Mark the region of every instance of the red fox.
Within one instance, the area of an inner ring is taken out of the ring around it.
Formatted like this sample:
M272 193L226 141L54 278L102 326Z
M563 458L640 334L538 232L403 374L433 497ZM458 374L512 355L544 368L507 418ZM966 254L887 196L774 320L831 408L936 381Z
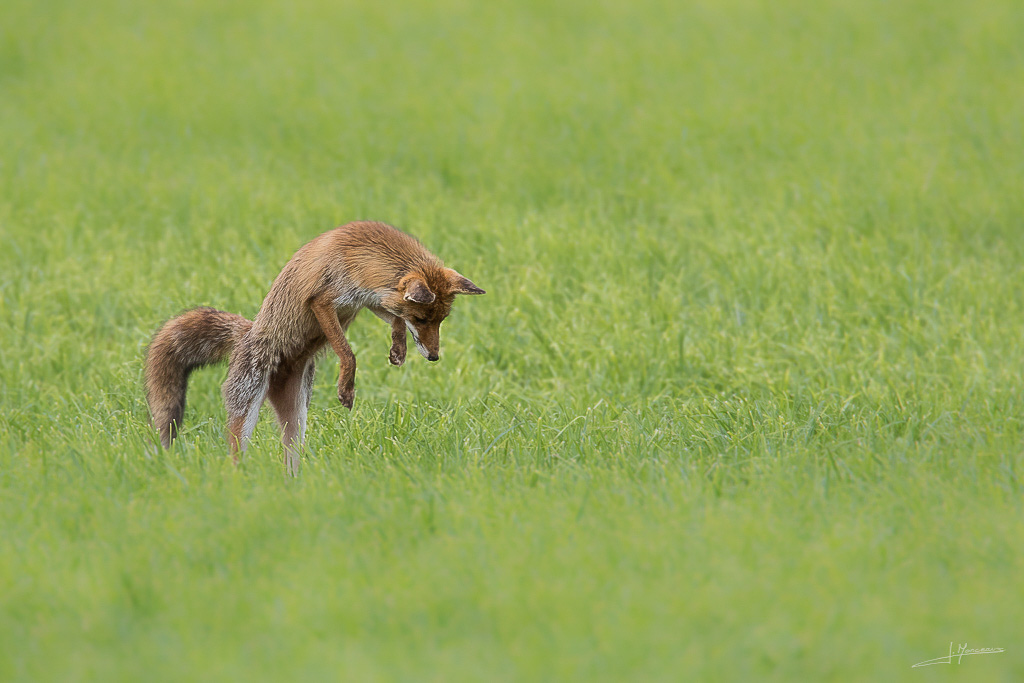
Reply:
M156 333L146 354L145 375L148 404L163 447L169 448L183 419L188 376L194 369L230 358L228 374L222 392L228 415L228 447L236 462L252 436L263 400L269 399L281 428L289 471L297 471L314 377L316 353L329 343L339 359L338 399L346 408L353 408L356 360L344 334L357 313L365 307L391 326L390 363L401 366L406 356L406 330L410 332L420 353L429 361L439 360L439 328L458 294L485 294L484 290L444 264L414 238L384 223L355 221L322 234L298 250L276 278L253 321L208 307L192 309L166 322Z

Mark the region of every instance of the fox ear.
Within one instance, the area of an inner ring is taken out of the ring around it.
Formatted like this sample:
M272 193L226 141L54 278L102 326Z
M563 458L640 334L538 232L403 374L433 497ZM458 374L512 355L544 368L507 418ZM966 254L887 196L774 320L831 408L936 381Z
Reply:
M433 302L436 297L423 280L419 279L411 279L406 286L406 291L404 295L404 300L422 304L428 304Z
M476 295L485 294L485 291L477 286L467 278L452 269L447 269L447 275L452 287L452 294L465 294Z

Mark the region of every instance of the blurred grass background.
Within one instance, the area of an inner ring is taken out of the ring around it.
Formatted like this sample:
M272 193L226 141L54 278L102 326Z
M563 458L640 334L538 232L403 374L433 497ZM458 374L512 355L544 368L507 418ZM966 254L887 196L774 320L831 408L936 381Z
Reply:
M1008 651L964 660L956 675L1008 681L1024 678L1020 590L1024 256L1024 8L1014 1L427 3L5 1L0 16L0 679L15 680L345 679L350 680L899 680L955 673L909 666L945 654L950 641ZM253 316L272 279L295 249L325 229L362 217L401 226L489 293L459 302L443 331L442 363L387 367L388 328L362 316L349 331L359 362L356 409L349 415L334 399L335 361L321 360L301 479L284 477L276 428L265 414L246 462L236 470L226 457L219 368L194 376L183 438L172 453L154 451L141 384L141 361L151 332L180 309L203 304Z

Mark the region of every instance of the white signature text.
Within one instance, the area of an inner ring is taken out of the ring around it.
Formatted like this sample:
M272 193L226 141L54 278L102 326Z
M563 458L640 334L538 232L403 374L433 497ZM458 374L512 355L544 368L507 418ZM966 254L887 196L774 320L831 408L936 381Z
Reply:
M963 656L986 654L992 654L1005 652L1005 648L968 648L967 643L959 644L955 650L952 641L949 647L949 654L945 656L925 661L912 665L912 668L921 667L936 664L951 664L953 663L960 664Z

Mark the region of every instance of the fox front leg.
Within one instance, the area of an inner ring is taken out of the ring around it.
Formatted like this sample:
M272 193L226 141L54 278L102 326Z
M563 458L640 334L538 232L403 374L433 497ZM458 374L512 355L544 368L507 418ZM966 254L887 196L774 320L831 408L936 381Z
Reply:
M392 345L389 352L389 361L392 365L400 366L404 363L406 356L406 326L403 319L379 307L371 307L371 312L383 321L387 323L391 326L391 335Z
M404 319L395 316L391 323L391 338L392 344L389 356L389 362L395 366L400 366L405 362L407 346L406 345L406 334L407 332Z
M337 313L337 309L330 296L323 296L314 300L311 305L312 310L318 321L325 336L339 358L338 398L342 405L351 410L354 403L354 382L356 366L356 359L346 339Z
M339 364L338 394L338 398L342 405L350 410L353 408L355 391L354 386L355 371L356 367L354 354L348 359L342 359Z

